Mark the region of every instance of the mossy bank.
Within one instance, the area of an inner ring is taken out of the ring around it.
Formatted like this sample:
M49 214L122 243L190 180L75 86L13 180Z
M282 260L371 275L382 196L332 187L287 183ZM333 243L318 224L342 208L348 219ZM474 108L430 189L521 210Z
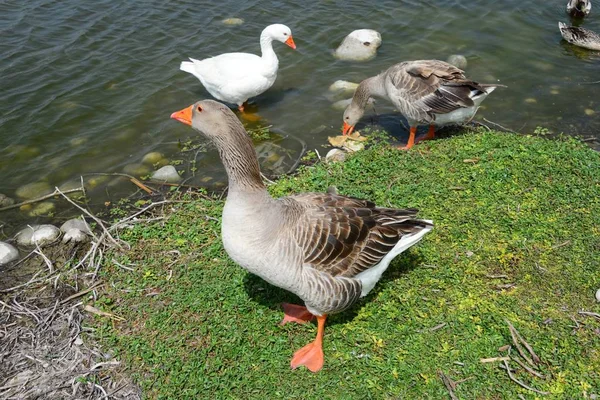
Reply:
M513 357L528 365L514 347L506 321L510 321L542 360L529 373L513 359L506 361L515 379L556 399L589 398L600 393L600 319L578 312L600 313L594 294L600 286L600 155L572 139L561 140L479 131L421 144L405 153L381 143L348 158L344 163L316 164L269 187L274 197L305 191L324 191L333 183L341 194L370 199L383 206L420 208L420 217L434 220L436 227L421 243L396 259L372 294L348 311L331 317L325 332L325 367L319 374L288 368L293 351L314 338L315 325L279 325L281 301L295 301L294 297L243 271L226 256L219 235L223 200L193 197L189 202L172 203L171 211L159 221L133 226L122 238L131 242L132 250L117 260L136 269L127 272L108 261L103 268L107 291L93 306L126 319L119 323L98 316L96 335L119 356L149 398L378 398L441 399L450 395L439 373L457 383L453 390L457 398L506 399L545 397L511 381L502 361L480 362L486 358Z

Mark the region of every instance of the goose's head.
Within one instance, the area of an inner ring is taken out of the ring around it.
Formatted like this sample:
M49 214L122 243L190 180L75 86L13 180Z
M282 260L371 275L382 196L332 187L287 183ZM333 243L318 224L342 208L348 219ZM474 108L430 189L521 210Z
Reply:
M171 118L183 123L189 125L213 141L223 140L227 134L236 128L241 127L241 124L234 114L228 107L223 104L213 100L201 100L186 108L171 114Z
M262 35L266 35L273 39L284 43L293 49L296 49L296 46L294 42L290 28L285 25L281 24L273 24L266 27L263 31Z
M364 109L360 107L357 103L351 102L344 111L343 118L342 135L350 135L353 131L356 124L364 114Z

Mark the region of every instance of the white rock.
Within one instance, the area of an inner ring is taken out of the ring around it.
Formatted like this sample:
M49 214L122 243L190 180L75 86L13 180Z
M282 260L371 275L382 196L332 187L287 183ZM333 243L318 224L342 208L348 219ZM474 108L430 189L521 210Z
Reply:
M54 241L59 237L61 232L57 227L47 224L42 225L36 225L29 227L29 226L18 232L15 236L18 244L25 246L31 246L37 244L41 246L45 244L50 243Z
M75 242L79 243L81 242L85 242L90 239L89 238L89 237L86 233L79 229L75 228L71 228L66 231L62 239L62 243Z
M596 292L595 297L598 302L600 302L600 290L599 288Z
M344 39L338 48L334 52L335 57L343 60L358 61L368 60L374 57L377 52L377 48L381 45L382 41L380 33L374 30L366 29L360 29L352 32Z
M451 64L458 68L463 70L467 67L468 63L466 57L462 56L464 55L460 55L452 54L454 55L450 55L446 61L450 64Z
M338 80L329 86L329 91L334 92L342 92L345 94L353 94L359 84L357 83L342 80Z
M341 162L345 160L347 155L348 154L344 151L340 149L335 148L333 149L332 149L327 153L325 157L325 161L328 163L335 162Z
M89 226L86 221L85 221L81 218L74 218L67 221L61 225L60 230L66 234L68 230L75 229L82 231L84 233L91 235L91 230Z
M174 183L180 182L182 179L177 171L174 166L168 165L163 167L152 173L151 177L153 180Z
M4 242L0 242L0 265L4 265L9 263L19 258L19 253L17 249L13 246L9 244Z

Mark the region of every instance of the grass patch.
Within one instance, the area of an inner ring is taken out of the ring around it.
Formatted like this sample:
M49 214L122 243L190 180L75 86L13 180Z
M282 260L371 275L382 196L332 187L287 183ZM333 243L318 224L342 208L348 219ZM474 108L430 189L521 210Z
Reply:
M552 141L530 136L477 132L435 141L402 153L381 143L353 156L343 163L304 168L297 176L283 178L269 188L275 197L305 191L323 191L334 183L341 194L371 199L382 205L420 208L422 218L433 219L437 226L422 242L395 260L374 292L346 313L330 317L324 334L325 368L317 375L303 369L291 371L288 364L294 351L315 338L316 326L278 325L282 315L278 304L295 298L242 270L229 259L221 246L219 221L224 201L203 199L177 204L164 221L134 227L121 236L134 244L131 251L119 261L136 264L136 272L128 272L107 264L103 271L109 289L94 306L126 318L124 324L98 319L96 334L120 356L149 398L390 398L433 399L448 398L448 392L438 374L440 370L459 383L454 391L460 399L508 399L541 397L514 384L498 363L481 363L479 359L504 355L497 350L512 341L505 319L509 319L542 359L539 370L545 378L535 378L513 362L514 376L533 387L552 393L547 398L581 398L600 393L600 321L578 314L578 310L600 311L593 294L600 286L598 263L600 252L600 155L572 139Z

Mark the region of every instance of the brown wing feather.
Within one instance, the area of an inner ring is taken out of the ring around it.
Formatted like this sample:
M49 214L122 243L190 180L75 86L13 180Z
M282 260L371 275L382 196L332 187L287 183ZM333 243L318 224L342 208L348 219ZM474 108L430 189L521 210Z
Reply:
M296 222L294 238L304 252L304 262L316 269L334 276L352 277L365 270L378 264L385 255L394 248L403 235L416 232L428 226L426 222L415 219L418 209L397 209L377 208L372 202L337 195L306 193L289 199L298 202L305 210Z

